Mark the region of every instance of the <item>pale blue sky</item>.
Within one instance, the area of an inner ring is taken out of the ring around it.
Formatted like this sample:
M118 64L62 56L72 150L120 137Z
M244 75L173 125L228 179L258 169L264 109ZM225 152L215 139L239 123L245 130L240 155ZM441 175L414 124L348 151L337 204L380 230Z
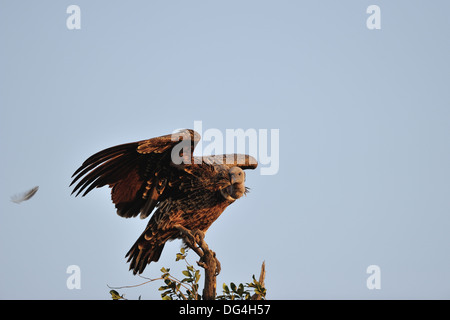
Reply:
M85 198L70 197L70 176L87 157L107 147L162 135L182 127L192 128L196 120L202 121L203 129L280 129L280 164L278 175L262 176L258 170L247 174L248 196L231 205L209 230L206 239L223 265L218 281L219 293L222 282L248 282L265 259L267 268L266 282L269 299L369 299L450 298L450 181L450 30L449 1L120 1L1 1L0 6L0 147L3 155L0 173L0 298L109 299L108 287L141 283L128 269L124 255L144 229L146 221L117 217L107 188L95 190ZM162 265L177 270L174 259L181 242L175 241L166 247L159 263L148 267L144 275L156 278ZM140 288L121 290L128 298L159 299L158 282ZM366 289L366 268L373 263L381 267L381 290ZM81 30L66 29L67 7L73 3L81 7ZM381 30L366 29L367 7L373 3L381 7ZM68 290L66 268L75 264L81 267L81 290ZM41 186L34 198L17 206L9 197L37 185Z

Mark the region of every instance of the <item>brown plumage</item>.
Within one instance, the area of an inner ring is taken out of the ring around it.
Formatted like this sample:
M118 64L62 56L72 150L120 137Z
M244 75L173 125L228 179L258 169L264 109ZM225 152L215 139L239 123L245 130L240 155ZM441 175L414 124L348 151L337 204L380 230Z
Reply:
M119 215L126 218L135 217L139 214L142 219L152 214L147 227L126 255L134 274L141 273L150 262L158 261L166 241L182 238L177 226L181 226L189 230L206 232L211 225L229 205L246 193L244 169L253 169L257 167L257 161L251 156L238 154L201 157L193 157L193 151L201 136L193 130L185 130L179 133L116 146L101 151L88 158L74 174L71 185L78 181L72 193L85 195L93 189L107 185L112 188L111 197Z

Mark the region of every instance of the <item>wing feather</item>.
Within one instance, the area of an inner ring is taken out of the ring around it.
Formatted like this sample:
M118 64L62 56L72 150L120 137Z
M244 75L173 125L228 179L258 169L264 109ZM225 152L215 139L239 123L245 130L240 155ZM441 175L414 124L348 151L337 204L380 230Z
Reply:
M167 197L166 193L172 188L165 188L171 185L171 180L178 176L180 171L183 172L184 165L174 166L171 160L171 154L174 147L180 143L190 143L190 147L188 154L181 154L185 158L193 158L192 153L200 138L199 134L192 130L185 130L175 134L171 134L132 143L123 144L105 149L89 157L72 175L73 180L70 185L76 184L72 192L76 196L80 195L84 196L94 189L108 185L112 188L111 197L119 215L125 217L133 217L141 213L141 217L145 218L151 213L162 197Z
M15 195L11 197L11 201L18 204L24 201L28 200L35 195L39 188L38 186L35 187L23 193Z

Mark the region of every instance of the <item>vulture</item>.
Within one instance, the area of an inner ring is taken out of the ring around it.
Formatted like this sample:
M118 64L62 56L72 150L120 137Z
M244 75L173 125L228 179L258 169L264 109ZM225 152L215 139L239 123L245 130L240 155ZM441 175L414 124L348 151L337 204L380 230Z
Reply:
M107 185L111 188L111 198L119 216L126 218L139 216L143 219L151 216L145 229L126 255L133 274L142 273L148 264L158 261L166 242L175 239L184 239L181 230L205 233L212 224L230 204L247 193L249 189L245 185L245 169L256 169L257 160L251 156L242 154L233 154L202 156L194 156L193 152L201 136L193 130L187 129L180 132L131 143L122 144L105 149L91 156L73 173L71 185L76 184L71 194L84 196L92 190Z

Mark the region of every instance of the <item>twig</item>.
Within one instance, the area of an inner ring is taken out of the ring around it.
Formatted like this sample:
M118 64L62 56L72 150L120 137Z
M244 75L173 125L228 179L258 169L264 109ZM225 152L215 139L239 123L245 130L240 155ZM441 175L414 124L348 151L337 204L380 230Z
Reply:
M113 289L117 289L132 288L144 285L145 284L158 280L162 280L163 278L161 277L159 278L152 279L146 278L150 280L145 282L144 282L140 284L134 285L125 286L115 287L109 286L107 283L108 288ZM144 278L146 277L141 277Z
M266 275L265 266L265 261L263 261L261 268L261 274L260 272L259 282L261 286L261 287L265 287L265 282L264 284L265 278L265 273ZM256 293L252 295L251 300L261 300L262 298L263 297L259 294Z

